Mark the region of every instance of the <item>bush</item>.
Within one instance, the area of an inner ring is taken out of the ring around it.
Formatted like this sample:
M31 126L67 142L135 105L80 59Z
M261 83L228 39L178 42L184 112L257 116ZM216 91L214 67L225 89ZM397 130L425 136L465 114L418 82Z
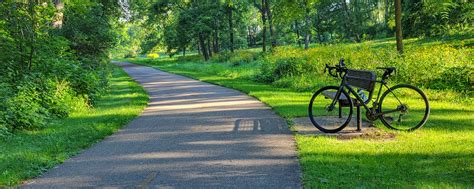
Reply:
M290 57L284 57L276 59L275 63L267 63L261 66L261 75L258 76L257 80L268 82L272 82L276 81L285 77L290 77L288 78L295 77L305 75L309 75L316 72L316 65L311 63L304 58Z
M233 52L235 53L226 52L222 52L215 55L211 58L211 61L219 63L229 63L233 66L237 66L251 62L258 59L261 53L257 52L253 52L249 50L242 50L238 51Z
M155 53L150 53L152 54L147 54L147 58L155 59L160 57L159 54Z
M130 51L123 57L126 58L133 58L137 57L137 53L134 51Z
M189 55L187 56L183 56L177 57L177 60L182 61L191 62L195 62L202 61L203 59L201 55Z
M306 59L302 58L297 58L292 57L288 58L282 58L277 60L276 62L276 66L273 74L276 79L278 79L282 78L286 76L289 77L300 76L306 73L311 73L316 70L314 64L309 63Z
M11 97L5 101L4 106L4 110L1 116L3 122L10 131L21 130L31 130L40 128L44 125L46 116L48 111L42 107L40 103L40 95L35 89L35 85L31 82L26 82L16 88L20 89L16 95Z
M109 9L98 3L85 4L81 3L71 3L63 12L68 19L61 28L53 28L50 22L56 17L54 6L47 6L33 2L12 2L0 3L0 10L9 14L0 14L1 19L0 26L0 60L2 67L0 74L0 120L0 135L3 135L5 128L9 132L23 129L30 130L41 128L46 120L53 117L66 117L73 108L86 106L86 102L92 104L108 85L109 70L108 49L115 44L115 33L109 22L108 18L102 19ZM33 21L37 27L23 28ZM19 43L25 48L15 48ZM27 53L34 48L34 54ZM135 56L135 52L130 52L130 56Z
M229 52L220 52L222 53L215 54L211 59L213 62L222 63L228 62L233 56L233 54Z
M443 71L438 78L429 83L429 87L433 89L449 89L462 92L467 92L468 90L472 90L474 75L474 67L470 66L456 66L454 67L448 68Z
M78 73L77 74L77 78L71 81L71 85L76 93L81 96L88 100L89 105L93 105L95 101L100 95L104 91L105 85L104 81L101 80L104 78L101 78L100 71L96 71L88 70L90 71L86 71Z
M4 124L0 123L0 140L4 139L9 138L12 134ZM2 112L0 112L0 115L2 115Z
M70 87L68 82L64 80L60 81L56 81L48 79L40 86L39 91L42 97L41 102L42 106L46 109L51 116L64 118L69 115L70 111L73 107L74 93Z
M376 70L375 68L381 66L393 66L397 68L396 74L390 79L394 81L393 83L406 83L418 86L441 90L452 90L466 92L472 91L472 55L473 51L468 48L456 47L449 45L408 45L403 57L398 55L397 51L393 47L391 43L379 43L375 45L370 42L359 44L343 44L322 46L305 50L292 47L282 47L274 49L273 54L264 58L268 62L279 62L274 65L267 63L261 68L262 74L258 79L263 81L270 82L276 81L283 73L286 77L299 76L302 72L300 66L305 66L304 70L311 70L306 73L313 77L330 78L322 72L325 64L333 65L337 63L340 58L345 58L347 66L353 69ZM273 74L271 72L275 69L281 70ZM289 64L293 61L295 65ZM305 65L303 60L307 60ZM379 77L381 76L381 72L379 72Z
M255 60L257 60L260 55L260 53L248 51L237 51L229 60L229 62L234 66L240 66L238 65L249 63Z

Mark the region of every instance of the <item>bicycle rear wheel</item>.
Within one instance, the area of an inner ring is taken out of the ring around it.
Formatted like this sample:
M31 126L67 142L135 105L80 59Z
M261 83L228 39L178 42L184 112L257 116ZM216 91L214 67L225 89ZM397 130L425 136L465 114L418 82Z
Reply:
M351 119L352 115L352 111L353 105L352 101L349 97L348 93L343 90L339 97L335 97L339 88L340 87L332 86L328 86L322 88L315 92L309 104L308 111L309 117L314 126L323 132L328 133L335 133L340 131L346 127L349 123ZM331 106L333 99L342 99L340 100L336 100L335 106Z
M405 84L401 84L395 86L384 92L381 98L380 102L379 111L383 114L379 117L384 125L391 129L405 131L412 131L421 127L425 124L428 118L430 112L430 108L428 100L425 94L418 88L410 85Z

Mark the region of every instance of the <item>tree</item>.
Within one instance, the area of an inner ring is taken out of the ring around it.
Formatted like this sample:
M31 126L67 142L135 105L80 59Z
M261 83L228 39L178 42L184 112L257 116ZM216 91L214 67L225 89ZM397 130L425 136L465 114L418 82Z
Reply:
M402 28L401 23L402 25L401 18L402 14L401 5L401 0L395 0L395 13L396 29L396 33L397 51L401 54L403 54L403 43Z
M271 46L272 48L276 47L277 43L276 40L275 31L274 33L273 17L270 0L264 0L265 6L264 6L267 18L268 18L269 23L269 27L271 42Z
M265 2L268 0L262 0L260 5L256 0L253 0L253 2L254 6L258 9L261 15L262 25L262 51L265 52L266 52L267 31L267 24L266 24L268 16L267 15L268 12L266 11L268 10L266 7L267 4Z

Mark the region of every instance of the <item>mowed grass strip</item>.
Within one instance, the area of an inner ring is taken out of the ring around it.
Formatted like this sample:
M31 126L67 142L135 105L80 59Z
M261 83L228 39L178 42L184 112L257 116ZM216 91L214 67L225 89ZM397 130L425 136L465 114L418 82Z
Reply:
M459 103L446 100L438 101L430 100L431 114L428 123L421 129L410 133L389 131L379 122L375 123L380 129L397 134L395 139L385 140L369 140L365 139L341 140L331 137L322 137L308 136L296 134L300 162L303 170L303 183L306 188L410 188L474 188L474 108L468 103ZM308 92L300 92L257 82L253 80L236 77L220 76L219 73L227 70L222 70L221 63L201 63L164 58L159 60L139 59L129 59L130 62L151 66L166 71L239 90L257 98L270 106L284 118L303 117L307 116L307 107L312 94ZM206 69L197 71L200 66ZM231 66L227 68L232 70Z
M64 119L50 120L46 128L36 131L27 131L19 133L5 140L0 142L0 186L11 186L17 184L26 179L35 177L72 156L76 154L81 150L89 147L93 144L101 140L105 137L115 132L134 118L143 110L148 101L148 96L142 87L136 83L120 68L114 66L113 71L113 75L110 81L111 86L107 93L99 99L94 108L85 108L74 111L69 117Z

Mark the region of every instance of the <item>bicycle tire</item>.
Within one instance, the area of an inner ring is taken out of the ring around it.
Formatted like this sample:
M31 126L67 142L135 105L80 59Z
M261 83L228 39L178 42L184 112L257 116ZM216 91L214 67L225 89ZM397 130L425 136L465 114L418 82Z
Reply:
M329 99L328 102L332 102L333 99L330 99L324 96L322 92L331 90L336 91L340 88L339 87L333 86L327 86L320 89L314 93L310 101L308 108L308 114L311 121L314 126L321 131L325 133L335 133L340 131L346 127L349 123L352 117L353 109L353 104L352 100L349 96L349 95L346 91L342 90L342 94L346 96L348 100L348 104L346 112L347 118L343 118L339 117L339 119L344 122L342 124L332 128L328 128L330 127L326 125L323 125L323 121L319 119L315 119L315 115L322 113L322 109L317 112L314 112L315 110L316 105L321 106L321 103L322 104L324 108L326 104L323 102L315 102L315 99L321 99L318 97L322 97L326 99ZM323 119L330 120L323 116L318 116ZM339 120L334 120L337 121Z
M400 110L399 114L399 118L398 122L399 126L395 126L393 123L393 116L391 119L388 114L381 114L379 117L381 121L384 125L390 129L404 131L411 131L415 130L424 126L428 119L430 112L430 107L428 99L422 90L414 86L406 84L400 84L392 87L388 90L384 92L380 100L378 111L382 113L386 107L392 107L387 109L392 109L398 102L397 109L400 105L402 107L406 107L406 110ZM401 128L401 118L407 116L404 116L411 112L411 117L409 117L409 121L404 121L407 125ZM417 103L413 103L414 107L410 107L407 102L414 101L413 99L417 99L417 97L422 97L419 99L423 101L423 103L419 105ZM394 94L390 96L394 96L398 95L400 96L393 99L396 99L395 103L386 99L390 98L389 94ZM409 98L400 99L404 94L409 96ZM420 118L415 118L418 113ZM411 126L410 122L415 123ZM392 113L397 114L397 111ZM418 111L414 114L413 111ZM407 92L401 90L407 90Z

